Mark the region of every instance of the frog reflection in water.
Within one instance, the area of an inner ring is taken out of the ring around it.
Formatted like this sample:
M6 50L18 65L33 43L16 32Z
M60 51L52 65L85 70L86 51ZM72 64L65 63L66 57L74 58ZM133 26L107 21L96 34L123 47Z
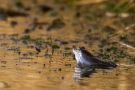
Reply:
M75 55L75 59L77 60L77 66L75 67L75 71L73 77L76 78L80 77L78 78L83 77L89 77L89 75L93 73L95 69L95 68L108 69L117 67L118 66L114 63L110 61L103 61L98 58L94 56L90 53L83 47L79 47L79 49L76 48L76 46L73 46L73 51Z
M75 59L77 60L77 67L80 68L84 68L82 67L89 68L98 68L105 69L114 68L118 66L114 63L110 61L103 61L98 58L94 56L85 49L85 47L79 47L79 49L76 48L76 46L73 46L73 51L75 55Z

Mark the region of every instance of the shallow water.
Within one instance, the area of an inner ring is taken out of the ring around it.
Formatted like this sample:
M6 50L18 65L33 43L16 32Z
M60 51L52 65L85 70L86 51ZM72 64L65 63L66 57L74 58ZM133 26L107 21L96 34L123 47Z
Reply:
M30 15L27 17L8 17L6 21L0 21L0 80L0 89L3 90L30 90L28 89L37 90L83 90L115 90L134 90L135 88L134 84L135 80L134 76L135 74L135 69L134 60L133 62L129 60L129 55L134 57L134 48L125 47L120 43L124 42L119 40L119 35L115 35L113 38L108 38L109 44L105 43L103 47L100 47L101 43L101 39L107 36L108 33L101 31L104 26L108 25L112 25L113 21L118 20L119 22L119 17L115 18L105 17L99 18L93 17L90 21L82 17L78 19L74 17L75 12L74 11L74 7L69 8L69 7L64 10L59 12L57 16L51 16L50 13L43 13L37 9L37 5L41 4L44 2L56 6L56 10L53 11L59 11L60 5L55 5L52 1L44 0L46 1L40 0L36 3L29 0L29 2L25 2L25 0L22 0L25 6L30 6L31 10L26 12ZM115 63L119 66L116 68L107 70L105 69L97 69L93 72L90 73L89 77L80 77L80 74L76 70L76 62L73 58L72 47L73 45L86 47L86 49L96 56L103 57L97 54L102 48L104 53L105 51L103 50L113 45L129 54L127 56L121 52L121 56L117 57L117 52L110 52L110 57L108 58L114 61L118 59L120 61ZM33 28L33 24L34 18L38 18L38 22L48 22L49 24L56 18L61 18L66 24L63 28L57 29L53 28L49 31L46 30L48 25L43 25L42 28L37 28L29 33L24 33L25 30ZM4 9L9 9L10 5L14 9L19 11L14 5L14 0L9 1L5 0L1 3L1 7L6 8ZM35 47L39 47L41 45L36 45L32 39L36 39L37 38L41 38L42 45L41 52L36 51ZM123 33L122 29L127 27L122 24L120 27L116 27L116 33L119 31ZM129 41L133 39L130 34L130 31L134 32L134 30L130 29L132 30L126 32L128 37ZM26 39L26 42L23 42L22 36L30 35L30 40ZM12 21L16 21L18 24L13 28L10 23ZM54 44L58 45L61 48L54 49L50 46ZM65 44L61 44L62 40L63 41L69 42ZM48 47L48 52L46 55L45 53ZM95 26L95 22L100 24ZM88 33L91 37L86 37ZM113 42L117 42L114 45ZM106 20L106 23L103 22ZM91 32L88 31L91 29ZM47 39L51 37L51 39ZM83 11L84 7L82 10ZM84 14L85 16L85 11Z

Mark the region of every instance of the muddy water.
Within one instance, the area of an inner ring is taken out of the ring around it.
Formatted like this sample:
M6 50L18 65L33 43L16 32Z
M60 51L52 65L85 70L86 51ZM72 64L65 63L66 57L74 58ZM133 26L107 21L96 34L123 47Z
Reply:
M74 17L75 11L70 9L75 7L69 8L69 7L63 11L60 11L57 16L51 16L50 13L43 13L39 11L36 5L40 5L44 2L55 6L56 8L55 12L59 11L60 5L55 4L50 1L37 0L37 2L33 2L29 0L29 2L25 2L25 0L21 0L26 7L30 6L31 10L26 12L30 15L26 17L19 16L13 17L8 16L6 21L1 20L0 23L0 82L0 89L3 90L30 90L28 89L37 90L90 90L134 90L135 88L134 84L135 80L134 76L135 68L134 62L131 62L128 57L123 57L119 58L115 57L114 53L110 53L111 57L110 58L113 62L117 59L120 61L115 63L119 66L116 68L107 70L105 69L96 69L94 72L90 73L89 77L80 77L80 74L74 75L77 73L75 72L76 66L76 62L73 58L72 45L80 46L84 46L89 51L93 54L97 56L100 49L106 48L114 44L104 43L104 47L100 47L101 43L101 39L107 36L106 32L101 31L102 28L107 25L112 25L113 21L117 20L119 18L112 18L102 17L103 19L94 17L96 18L90 20L90 21L82 17L78 19ZM123 49L123 41L119 41L119 37L120 36L116 35L111 38L107 39L110 43L115 42L114 46L123 50L131 56L134 56L134 51L133 47L131 48L125 46ZM60 29L52 28L51 30L47 31L48 26L55 18L61 18L66 25ZM23 9L18 9L14 6L15 0L7 1L9 0L5 0L1 3L1 7L8 10L10 7L14 10L21 11ZM33 31L34 24L33 23L35 18L37 18L39 22L45 22L49 23L49 24L41 25L43 27L38 26ZM42 45L36 45L32 39L36 39L41 38ZM127 27L122 24L118 27L116 27L116 33ZM11 26L11 21L16 21L17 25L15 27ZM54 43L60 47L54 49L50 46ZM129 40L132 40L129 31L126 32ZM39 47L40 46L42 47L40 52L36 51L35 47ZM24 40L21 38L27 35L31 37ZM26 29L33 30L29 33L24 33ZM69 42L65 44L61 44L62 40L63 41ZM90 37L84 37L91 32ZM95 22L100 24L95 27ZM100 59L103 57L99 55ZM48 50L47 54L44 53ZM48 41L50 43L44 43ZM47 39L51 37L51 39ZM25 43L22 41L26 41ZM106 21L106 23L103 22Z

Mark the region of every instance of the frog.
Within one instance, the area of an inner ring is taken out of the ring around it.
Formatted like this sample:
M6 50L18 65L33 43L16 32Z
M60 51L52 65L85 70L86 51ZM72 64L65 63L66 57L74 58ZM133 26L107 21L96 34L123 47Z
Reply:
M73 52L75 56L75 58L77 62L76 66L80 68L88 68L86 69L91 68L99 68L103 69L116 68L117 66L115 63L109 60L106 61L99 58L93 55L88 51L84 48L86 47L81 47L77 48L76 46L73 46Z

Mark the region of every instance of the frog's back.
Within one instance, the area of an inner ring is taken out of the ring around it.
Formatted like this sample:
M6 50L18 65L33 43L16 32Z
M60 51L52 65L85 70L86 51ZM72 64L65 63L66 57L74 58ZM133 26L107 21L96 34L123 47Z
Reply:
M114 63L110 61L106 61L106 62L102 60L101 60L98 58L94 56L86 50L85 49L81 49L82 57L82 62L81 63L86 65L90 67L101 68L113 68L118 66Z

